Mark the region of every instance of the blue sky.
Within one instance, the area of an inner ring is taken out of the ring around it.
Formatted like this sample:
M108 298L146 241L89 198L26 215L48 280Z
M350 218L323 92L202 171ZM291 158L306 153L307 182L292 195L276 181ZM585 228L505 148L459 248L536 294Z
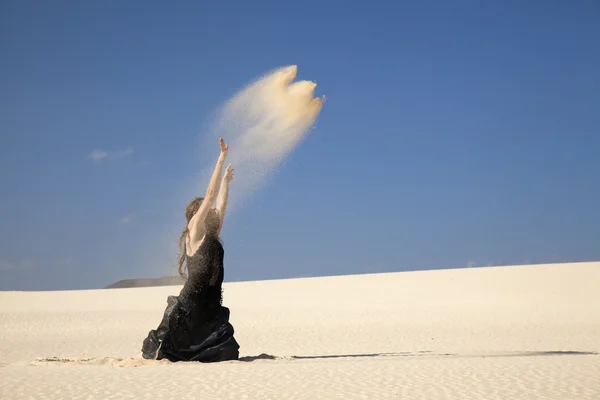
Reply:
M204 193L207 181L189 187L207 161L198 149L203 130L218 106L253 79L274 68L291 64L299 65L298 79L314 80L328 99L315 127L264 189L228 218L223 233L227 281L462 267L469 265L600 261L600 46L600 6L595 1L489 2L440 0L415 2L146 2L4 1L0 6L0 188L0 290L45 290L99 288L123 278L166 276L175 273L176 242L184 221L183 212L189 193Z

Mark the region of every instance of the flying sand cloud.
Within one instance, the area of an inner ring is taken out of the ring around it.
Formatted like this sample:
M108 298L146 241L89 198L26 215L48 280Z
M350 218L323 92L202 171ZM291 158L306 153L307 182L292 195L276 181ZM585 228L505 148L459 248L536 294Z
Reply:
M314 97L316 83L306 80L294 81L297 75L297 65L291 65L271 71L248 85L233 96L220 109L211 134L207 136L204 148L215 149L216 138L222 136L230 146L228 162L231 162L236 172L235 188L230 195L230 203L239 206L242 201L259 189L292 151L299 145L314 124L322 109L324 98ZM214 169L212 152L210 158L210 162L203 172L207 180Z

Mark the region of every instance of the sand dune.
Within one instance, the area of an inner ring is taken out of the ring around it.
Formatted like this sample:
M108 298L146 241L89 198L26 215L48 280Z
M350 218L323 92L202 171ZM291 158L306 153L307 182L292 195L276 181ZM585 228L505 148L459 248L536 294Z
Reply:
M215 364L155 362L142 360L139 355L142 339L160 320L169 294L177 294L181 286L53 292L0 292L0 399L35 398L67 398L288 399L600 399L600 263L563 264L463 269L233 283L225 283L224 304L232 310L231 320L240 346L242 360Z
M105 287L105 289L124 288L150 287L183 285L183 279L179 276L164 276L166 277L154 278L144 278L126 279L120 280L109 285Z

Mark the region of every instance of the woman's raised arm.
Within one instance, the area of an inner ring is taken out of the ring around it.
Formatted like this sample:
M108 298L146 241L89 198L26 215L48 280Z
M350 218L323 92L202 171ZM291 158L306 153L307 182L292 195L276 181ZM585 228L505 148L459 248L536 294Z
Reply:
M205 229L205 219L208 212L213 206L214 203L219 192L219 184L221 179L222 169L228 153L228 145L224 143L223 138L220 138L220 145L221 151L214 170L210 181L208 185L204 200L198 210L188 223L188 227L190 234L190 239L192 243L200 240L204 237Z
M229 183L233 178L234 171L230 163L226 169L226 170L221 183L219 193L216 202L216 206L218 213L220 221L218 231L219 234L224 222L225 214L228 202Z

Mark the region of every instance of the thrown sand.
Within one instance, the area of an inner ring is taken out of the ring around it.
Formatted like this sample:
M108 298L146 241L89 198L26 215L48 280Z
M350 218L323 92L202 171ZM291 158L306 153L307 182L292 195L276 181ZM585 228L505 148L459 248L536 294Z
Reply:
M213 171L217 139L222 136L230 146L227 162L232 164L235 170L235 184L229 196L229 207L239 208L247 198L262 187L306 136L314 125L322 109L324 98L313 97L317 85L314 81L303 80L295 81L299 69L295 64L274 70L255 80L234 95L218 110L217 117L213 127L204 138L203 152L205 159L209 160L202 173L204 182L208 182ZM189 186L196 188L197 182Z
M143 338L160 322L168 294L177 294L181 286L87 291L44 292L0 292L0 399L34 398L73 399L83 398L274 399L600 399L600 263L569 264L463 269L235 283L225 283L224 304L232 310L231 320L241 347L241 360L214 364L145 361L138 356Z

